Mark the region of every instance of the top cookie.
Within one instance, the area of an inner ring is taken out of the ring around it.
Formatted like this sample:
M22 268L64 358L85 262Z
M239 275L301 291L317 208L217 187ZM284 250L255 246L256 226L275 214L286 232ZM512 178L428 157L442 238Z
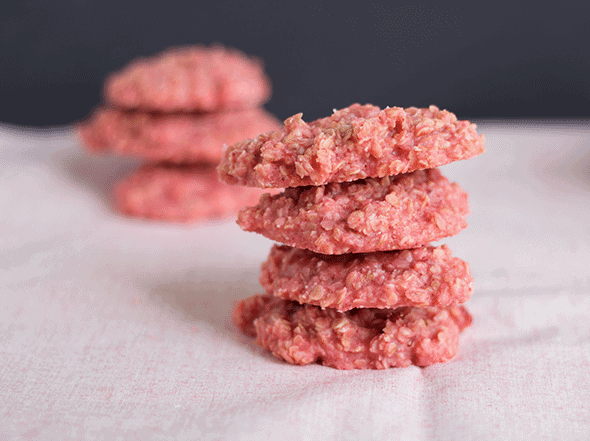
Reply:
M335 112L329 117L307 123L302 120L302 114L295 115L287 119L282 130L262 134L252 140L246 140L228 147L218 168L221 180L227 183L268 188L279 188L312 185L322 185L332 182L344 182L373 177L382 177L437 167L458 160L470 158L484 152L484 137L477 134L475 125L467 121L458 121L453 113L431 106L427 109L394 107L381 110L377 106L355 104Z
M269 98L271 91L270 82L264 72L262 62L237 50L216 46L207 47L195 46L170 49L151 57L134 60L120 71L111 74L104 84L104 95L108 103L126 109L136 109L167 112L188 111L211 111L248 108L257 106L263 103Z

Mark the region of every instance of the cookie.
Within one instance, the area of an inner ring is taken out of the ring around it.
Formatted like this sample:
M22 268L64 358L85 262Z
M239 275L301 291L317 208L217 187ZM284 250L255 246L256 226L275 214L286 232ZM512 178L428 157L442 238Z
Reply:
M233 316L235 324L247 335L256 337L256 342L275 356L292 364L302 365L317 363L339 369L384 369L392 367L405 367L410 365L427 366L452 359L457 353L460 332L471 324L472 318L463 306L453 306L445 308L419 308L405 307L394 309L355 309L344 312L307 305L270 296L255 296L241 301L237 306Z
M422 169L434 168L458 160L472 158L484 151L484 137L476 133L476 126L467 121L458 121L454 114L431 105L428 109L394 107L381 110L376 106L355 104L336 112L329 117L307 123L302 120L302 114L298 114L286 120L283 130L262 134L254 139L242 141L227 148L219 167L220 178L226 183L271 188L280 188L353 181L370 177L390 176Z
M177 166L159 165L145 165L117 185L114 192L116 209L123 214L130 216L168 221L187 222L225 218L236 214L241 207L256 200L260 197L262 190L244 187L240 188L232 187L219 182L214 166L208 165Z
M263 195L256 206L243 208L238 215L238 224L243 230L259 233L270 239L288 245L324 254L360 253L415 248L456 234L467 226L465 218L469 211L467 195L457 184L451 183L435 168L391 177L373 178L345 183L333 183L322 186L292 187L275 196Z
M344 311L356 308L386 308L393 309L404 306L423 307L445 307L466 302L470 298L473 288L473 281L468 263L453 256L446 244L438 247L428 246L409 250L339 255L335 256L320 254L283 245L275 245L261 268L260 282L267 294L284 299Z
M134 60L121 70L109 76L104 85L105 100L112 105L127 109L139 109L166 112L184 112L203 111L208 112L221 110L251 108L262 104L270 98L271 88L270 82L264 71L262 62L239 51L217 45L208 47L196 46L169 49L154 56Z
M275 130L282 126L279 120L261 108L205 114L197 113L180 113L170 114L127 111L104 107L96 110L88 120L79 126L79 132L84 145L92 152L106 152L137 157L153 162L187 163L210 162L218 164L221 159L224 144L231 144L244 139L254 137L263 132Z

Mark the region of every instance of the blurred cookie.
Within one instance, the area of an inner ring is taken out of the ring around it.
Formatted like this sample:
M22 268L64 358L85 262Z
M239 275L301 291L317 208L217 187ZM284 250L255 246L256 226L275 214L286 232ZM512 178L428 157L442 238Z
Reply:
M210 47L196 46L169 49L159 54L150 57L137 59L131 62L121 70L110 75L105 82L104 95L108 103L126 109L139 109L166 112L175 112L212 111L249 108L261 105L270 97L271 89L270 82L264 71L262 62L237 50L215 45Z
M453 306L446 308L418 308L406 307L395 309L355 309L344 312L307 305L270 296L255 296L239 302L234 312L234 322L245 333L256 338L256 342L275 356L292 364L304 365L312 363L318 363L339 369L384 369L392 367L403 367L411 365L426 366L451 360L457 353L460 332L471 324L472 318L463 306Z
M178 113L172 114L126 111L103 107L96 110L87 121L79 126L79 132L85 146L92 152L108 152L137 157L153 162L187 163L210 162L218 165L221 158L224 144L231 144L247 138L252 138L263 132L274 130L281 127L281 122L262 108L257 108L227 112L205 113Z
M215 168L210 165L178 165L174 166L162 165L148 165L142 167L117 185L115 189L115 204L118 211L130 216L169 221L186 222L219 219L234 215L246 204L252 203L260 197L262 190L258 189L232 187L219 182Z
M470 298L473 288L473 281L468 264L462 260L452 256L449 248L444 245L438 247L428 246L409 250L339 255L325 255L286 246L275 245L261 268L260 282L267 294L288 300L344 311L356 308L396 308L404 306L423 307L445 307L466 302Z
M308 249L317 253L330 254L360 253L415 248L456 234L467 226L465 218L469 211L467 195L459 186L443 177L437 168L389 177L368 179L344 183L332 183L322 186L294 187L274 196L264 195L256 206L243 208L238 215L238 225L246 231L258 232L268 238L294 247Z
M352 181L365 178L390 176L422 169L434 168L454 161L474 157L484 151L484 137L476 133L475 125L467 121L458 121L454 114L431 105L428 109L394 107L381 110L377 106L353 104L349 107L336 111L329 117L306 123L302 119L302 113L286 119L283 130L262 134L254 139L242 141L227 148L219 168L220 177L224 182L266 188L276 187L280 188Z

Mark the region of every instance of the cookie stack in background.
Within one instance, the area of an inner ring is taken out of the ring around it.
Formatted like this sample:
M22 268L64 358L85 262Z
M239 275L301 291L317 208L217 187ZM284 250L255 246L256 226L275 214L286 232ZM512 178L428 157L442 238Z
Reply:
M284 244L273 246L269 258L262 266L260 281L267 293L242 300L234 312L234 321L244 333L256 337L258 344L290 363L303 365L316 362L340 369L381 369L411 365L426 366L449 360L457 353L460 332L471 323L471 316L461 304L470 298L474 286L468 264L453 256L447 246L433 246L429 243L456 234L467 226L465 217L468 213L467 194L456 184L449 182L436 167L458 160L470 158L484 152L484 139L468 121L458 121L452 113L431 106L427 109L380 108L370 105L355 104L323 119L306 124L299 114L287 119L282 130L238 143L227 148L219 168L220 178L227 183L266 188L286 188L282 194L262 196L257 206L241 209L237 222L245 231L253 231Z
M171 49L149 58L138 59L108 77L103 90L105 104L98 108L80 126L79 130L83 144L91 152L120 154L144 159L147 163L115 187L115 203L117 210L131 216L185 222L219 218L234 214L245 205L255 203L263 192L259 189L230 187L219 182L215 168L221 159L223 146L256 136L262 132L278 130L282 123L261 107L271 95L271 86L260 61L236 50L217 46L206 47L193 46Z

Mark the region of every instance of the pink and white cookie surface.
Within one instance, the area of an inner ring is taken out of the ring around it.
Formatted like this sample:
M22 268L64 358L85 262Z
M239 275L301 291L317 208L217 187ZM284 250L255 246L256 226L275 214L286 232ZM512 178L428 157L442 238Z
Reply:
M159 165L145 165L117 184L114 192L116 209L120 212L128 216L164 221L185 222L220 219L235 215L244 204L253 203L259 199L264 190L253 188L235 188L219 182L215 167L207 164L174 166L161 164Z
M354 104L346 108L334 112L331 116L308 123L304 122L301 113L286 119L283 130L262 134L254 139L235 144L226 149L219 170L221 179L230 184L264 187L289 187L351 181L371 177L382 177L440 166L454 161L471 158L484 151L484 137L477 134L475 125L467 121L459 121L453 113L431 106L427 109L390 107L382 110L375 106Z
M104 95L107 103L121 108L165 112L210 112L222 110L256 107L263 104L269 99L271 92L270 82L264 71L263 63L258 59L247 55L238 50L217 45L211 46L192 46L169 49L159 54L134 60L119 71L110 75L104 84Z
M318 363L339 369L386 369L391 367L426 366L450 360L457 354L460 332L471 324L472 317L463 306L453 306L445 308L418 308L406 307L394 309L356 309L345 312L285 300L270 296L254 296L240 302L234 312L234 321L243 332L255 338L257 343L277 357L293 364L302 365Z
M261 266L260 282L266 293L284 299L344 311L356 308L396 308L404 306L425 307L430 306L445 307L466 302L470 297L473 290L473 280L467 263L451 254L451 250L445 245L437 247L427 246L406 250L337 255L325 255L283 245L274 245L267 260Z
M223 146L235 143L248 138L252 138L263 132L277 130L282 126L278 119L262 108L258 108L210 113L180 113L168 114L131 111L103 107L96 110L80 127L80 134L87 149L92 152L117 154L135 157L151 162L190 163L209 162L217 164L221 160Z
M365 179L351 182L289 188L278 195L263 197L256 206L244 208L239 214L238 223L242 229L259 233L268 238L289 245L325 254L359 253L412 248L456 234L467 226L466 217L469 210L467 195L457 184L451 183L435 168L390 177Z

